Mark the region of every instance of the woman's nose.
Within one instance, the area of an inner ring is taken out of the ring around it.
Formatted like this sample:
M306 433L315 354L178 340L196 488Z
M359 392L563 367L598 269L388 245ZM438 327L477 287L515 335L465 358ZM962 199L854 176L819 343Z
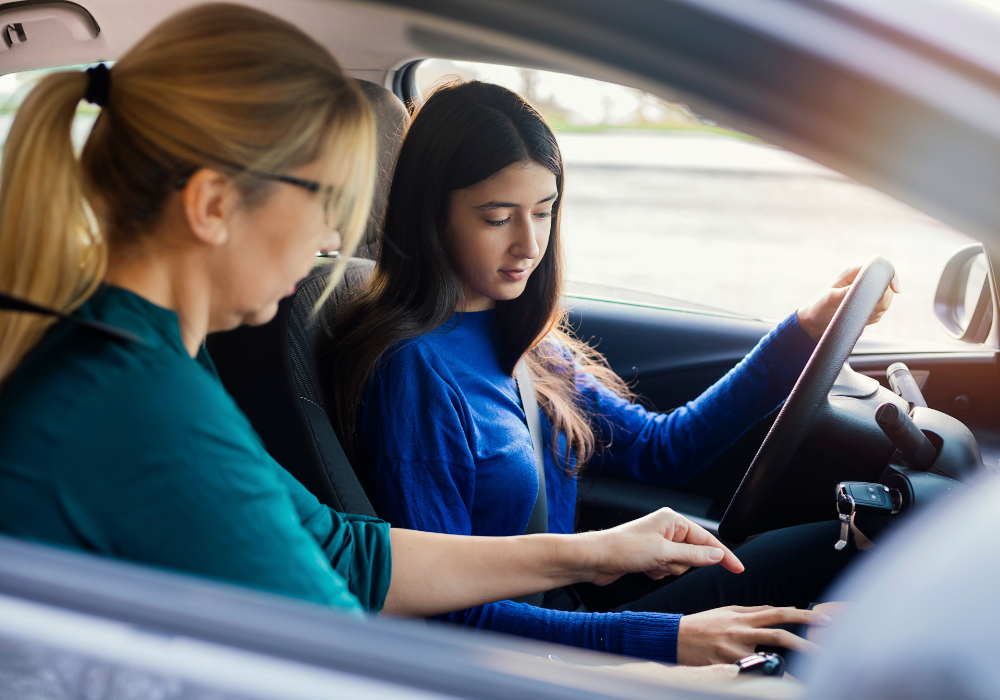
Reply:
M534 259L539 255L540 249L537 242L530 217L525 216L517 218L516 235L516 239L511 252L515 255L529 259Z
M340 250L342 244L342 240L339 231L331 231L324 239L321 243L320 252L325 253L329 253Z

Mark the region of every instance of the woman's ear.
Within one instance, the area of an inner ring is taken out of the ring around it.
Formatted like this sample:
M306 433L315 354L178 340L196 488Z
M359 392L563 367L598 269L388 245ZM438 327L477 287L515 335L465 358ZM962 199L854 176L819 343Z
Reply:
M209 246L222 246L229 240L229 233L227 223L235 191L227 177L215 170L204 168L195 172L189 179L183 190L183 209L188 226L196 239Z

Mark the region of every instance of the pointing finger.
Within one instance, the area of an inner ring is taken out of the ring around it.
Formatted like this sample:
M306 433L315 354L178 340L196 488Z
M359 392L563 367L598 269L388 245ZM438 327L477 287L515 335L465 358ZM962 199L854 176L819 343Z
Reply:
M722 566L733 573L740 573L744 570L744 566L728 547L724 545L714 536L703 527L685 518L688 528L684 540L687 544L704 545L717 548L723 551L724 555L721 559Z
M726 552L719 547L698 545L683 543L667 543L668 558L671 563L667 565L707 566L718 563L724 559Z

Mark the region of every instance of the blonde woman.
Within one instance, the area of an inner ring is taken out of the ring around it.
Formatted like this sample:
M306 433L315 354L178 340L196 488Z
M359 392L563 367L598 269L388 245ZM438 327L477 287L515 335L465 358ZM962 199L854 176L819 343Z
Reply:
M382 521L334 512L321 504L263 451L248 422L222 388L202 344L207 333L267 320L312 265L315 251L339 247L340 230L350 250L367 217L373 176L373 125L365 99L324 48L281 19L236 5L207 5L179 14L156 28L113 67L48 75L27 97L10 130L0 173L0 284L8 309L0 314L0 527L4 533L212 577L357 612L386 610L399 615L431 615L584 580L607 582L628 571L645 571L656 577L719 561L734 572L742 568L734 556L706 532L673 513L663 512L624 527L592 535L468 538L393 529ZM78 160L69 137L72 119L81 98L103 107ZM23 312L28 304L74 314L67 320Z

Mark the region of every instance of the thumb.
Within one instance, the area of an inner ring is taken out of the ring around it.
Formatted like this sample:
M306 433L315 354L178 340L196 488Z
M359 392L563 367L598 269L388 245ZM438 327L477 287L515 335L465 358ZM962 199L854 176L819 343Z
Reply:
M721 562L726 553L723 549L709 545L699 545L684 543L677 543L667 542L667 558L671 563L684 564L690 566L707 566Z
M841 303L851 289L850 285L845 287L833 288L828 293L828 298L832 301L836 302L837 307Z

